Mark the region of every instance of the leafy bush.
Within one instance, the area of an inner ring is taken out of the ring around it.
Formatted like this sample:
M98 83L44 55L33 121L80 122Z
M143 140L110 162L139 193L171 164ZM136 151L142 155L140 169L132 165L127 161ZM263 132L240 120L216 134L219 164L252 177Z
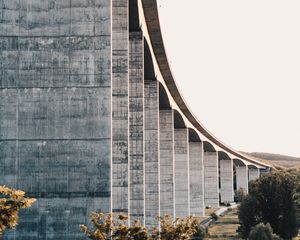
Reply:
M186 240L191 239L194 235L198 233L200 234L201 229L199 228L199 224L198 220L190 216L191 217L181 218L177 218L174 220L169 216L159 217L160 227L160 231L156 230L154 235L152 235L152 239L169 240Z
M299 172L293 172L280 170L280 171L271 172L250 183L249 188L249 194L245 196L239 208L239 212L238 212L240 223L239 231L244 238L247 238L251 230L251 228L260 223L270 223L271 226L276 234L285 239L290 239L297 234L300 225L299 211L299 206L297 203L297 189L299 189Z
M267 224L259 223L261 224L257 224L255 227L254 226L250 232L248 240L280 240L279 236L273 233L273 230L268 222Z
M148 234L146 229L137 221L130 227L127 226L128 219L127 216L123 215L122 214L118 216L117 220L113 220L113 215L111 214L106 215L102 213L93 212L90 217L94 229L90 230L86 225L80 225L80 229L88 238L96 240L108 240L112 239L117 240L121 239L146 240L148 239Z
M192 238L194 240L200 240L204 239L204 238L207 234L207 229L206 227L199 224L197 228L196 227L196 231Z
M211 213L210 215L214 221L217 221L218 219L218 215L215 213Z
M246 196L245 192L243 188L238 188L240 189L236 190L235 194L237 197L237 202L242 202Z
M21 191L22 190L11 189L5 186L0 186L0 239L6 229L9 228L14 229L17 225L19 217L18 216L19 210L22 209L30 207L36 200L32 198L26 198L25 196L25 192Z
M85 225L80 225L80 230L89 238L95 240L186 240L194 238L195 239L202 239L205 233L205 229L201 227L197 219L191 217L181 218L183 219L178 218L174 220L169 216L160 217L158 218L160 225L160 230L156 228L152 229L151 233L148 233L147 229L143 226L137 221L130 226L128 226L128 220L127 216L120 214L115 221L112 214L106 214L93 212L90 218L94 229L90 229Z

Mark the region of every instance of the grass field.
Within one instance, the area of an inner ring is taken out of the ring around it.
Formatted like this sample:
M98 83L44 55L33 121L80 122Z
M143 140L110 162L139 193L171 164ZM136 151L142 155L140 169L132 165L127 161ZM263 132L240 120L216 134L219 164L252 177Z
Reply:
M208 235L205 239L207 240L212 239L227 240L236 239L240 239L236 231L239 225L239 223L236 209L233 210L227 213L222 217L221 217L208 228Z
M237 209L233 209L232 211L226 213L223 217L219 217L218 220L208 227L208 234L205 240L216 240L214 239L223 240L232 240L241 239L236 231L239 226L239 222L237 214ZM298 236L292 239L295 240L300 240L300 232L299 230ZM209 213L213 212L214 211L210 210Z

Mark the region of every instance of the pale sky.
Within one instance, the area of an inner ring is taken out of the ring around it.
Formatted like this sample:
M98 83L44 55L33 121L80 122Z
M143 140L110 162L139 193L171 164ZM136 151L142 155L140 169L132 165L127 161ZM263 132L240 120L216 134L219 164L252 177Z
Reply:
M206 128L219 139L235 149L252 152L257 151L285 154L300 157L300 0L201 0L158 0L158 5L164 41L168 57L174 77L190 108Z

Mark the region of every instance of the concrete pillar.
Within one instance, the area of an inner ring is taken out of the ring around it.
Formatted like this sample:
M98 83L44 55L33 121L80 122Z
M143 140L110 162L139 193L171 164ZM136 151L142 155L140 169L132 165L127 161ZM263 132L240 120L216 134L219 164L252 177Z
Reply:
M246 166L238 166L240 165L236 166L236 179L237 189L238 191L241 187L243 189L245 193L248 193L248 167Z
M128 0L112 0L112 211L117 214L121 212L128 214L129 204L128 197L129 193L128 182L129 178L128 151L129 133L128 108L129 110L128 101L128 88L129 82L128 67L129 37L128 30L129 32L128 21L129 18L128 13Z
M268 168L260 168L259 171L259 176L265 175L266 174L270 172L270 169Z
M234 200L233 178L233 161L231 160L221 160L219 161L220 167L220 200L222 203L227 202L233 202Z
M204 152L204 159L203 157L204 163L204 196L205 206L209 206L214 208L218 208L219 206L219 180L218 159L218 153L216 152Z
M205 212L204 203L204 186L203 159L203 147L202 142L189 142L189 156L190 190L190 215L193 216L199 217L200 216L204 216Z
M249 177L249 181L255 180L259 178L260 174L260 172L258 168L249 168L249 173L248 171Z
M144 216L145 212L144 201L144 141L143 137L144 131L144 70L143 61L144 63L143 51L143 33L139 31L137 32L130 32L129 38L129 109L129 140L130 138L129 147L130 171L130 221L138 220L144 225Z
M159 171L159 94L158 81L149 80L145 80L144 89L144 104L145 144L145 226L149 228L159 225L156 219L160 212L159 207L160 202L159 197L160 188L159 190L159 180L160 176Z
M173 110L169 109L164 110L160 110L160 116L159 114L160 124L160 184L160 216L168 215L174 218L175 214L174 188L174 133L173 128L174 124L173 115Z
M189 175L188 152L188 128L174 128L174 153L175 185L175 217L184 217L189 216L190 212L189 211Z

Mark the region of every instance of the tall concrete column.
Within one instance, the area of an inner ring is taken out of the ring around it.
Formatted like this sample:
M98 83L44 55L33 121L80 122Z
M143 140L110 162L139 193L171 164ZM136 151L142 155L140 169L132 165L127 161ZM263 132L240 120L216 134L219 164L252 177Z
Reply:
M129 39L129 109L129 140L130 138L129 147L130 171L130 216L131 222L138 220L144 225L144 216L145 212L144 201L144 138L144 72L144 59L143 52L144 48L143 43L143 35L141 31L137 31L133 32L130 32Z
M124 213L128 213L129 207L129 167L128 160L129 126L128 112L129 108L128 102L129 102L128 90L129 82L128 68L129 52L129 45L128 0L112 0L112 211L117 214L122 212Z
M111 0L93 1L11 1L0 1L1 14L0 21L0 176L1 184L22 189L38 201L29 210L22 212L17 230L6 232L2 239L82 239L82 234L78 228L79 224L86 221L91 211L98 209L104 212L111 212L111 64L111 35L111 17Z
M249 181L255 180L259 178L260 174L259 168L249 168L249 173L248 171L249 177Z
M173 110L169 109L163 109L165 110L160 110L159 114L160 124L159 122L160 130L159 128L160 134L160 216L168 215L174 218L175 216L174 185L174 134L173 127L174 123L173 116Z
M205 206L210 206L216 208L220 207L219 206L219 184L218 157L218 153L216 152L204 152L204 159L203 157L204 163L204 196Z
M237 165L236 168L236 178L237 190L242 189L243 189L245 193L248 193L248 167L246 166Z
M203 149L202 142L191 142L190 140L189 145L189 156L190 190L190 215L198 217L203 216L205 212L204 203L204 184L203 161Z
M175 217L185 217L190 215L189 198L189 175L188 152L188 128L174 128L174 153L175 185Z
M231 160L221 160L219 161L220 167L220 200L222 203L227 202L233 202L234 200L233 178L233 161Z
M158 225L156 218L159 214L159 202L160 204L159 195L160 190L159 187L159 175L160 177L159 168L159 96L158 81L154 80L145 80L144 85L144 104L145 142L145 223L146 227L153 227Z

